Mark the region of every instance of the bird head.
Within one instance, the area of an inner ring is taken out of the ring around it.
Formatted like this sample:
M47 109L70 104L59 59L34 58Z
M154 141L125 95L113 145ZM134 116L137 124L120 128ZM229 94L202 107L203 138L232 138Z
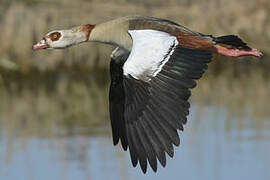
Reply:
M94 25L87 24L85 25L79 26L71 29L65 30L58 30L52 31L48 33L43 37L41 41L40 41L34 45L32 47L33 50L50 49L63 49L71 46L77 44L88 41L91 31L94 27Z

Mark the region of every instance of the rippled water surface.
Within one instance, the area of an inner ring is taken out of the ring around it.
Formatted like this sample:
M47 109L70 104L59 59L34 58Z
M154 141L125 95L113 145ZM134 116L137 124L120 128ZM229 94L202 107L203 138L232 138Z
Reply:
M9 180L54 179L119 179L190 179L202 179L209 180L222 179L226 180L231 179L270 179L270 171L269 173L270 159L269 153L270 147L270 119L261 120L263 125L259 130L256 125L256 119L249 118L239 119L236 117L228 117L228 111L223 107L205 106L193 104L184 133L180 134L182 142L180 147L175 148L175 157L172 159L168 158L166 168L158 167L158 173L154 173L150 171L144 176L139 168L132 167L128 153L122 151L119 146L113 148L109 123L103 126L87 128L73 128L71 132L64 136L56 132L53 136L45 135L29 137L25 137L20 129L11 134L1 127L0 146L0 175L1 179ZM60 127L55 131L60 131Z

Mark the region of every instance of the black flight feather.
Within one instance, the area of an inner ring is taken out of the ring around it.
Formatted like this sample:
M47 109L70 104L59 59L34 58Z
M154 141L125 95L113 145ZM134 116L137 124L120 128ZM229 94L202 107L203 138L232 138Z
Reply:
M129 148L132 163L134 167L139 163L143 172L146 173L147 169L147 161L155 173L157 170L157 159L163 167L166 165L166 159L165 152L172 158L174 154L174 149L173 145L178 146L180 141L177 130L183 130L183 124L186 123L190 105L188 101L191 94L190 89L196 86L195 80L200 78L207 68L207 63L211 61L212 53L210 50L202 50L185 48L178 46L174 49L170 47L170 51L174 51L170 56L168 61L163 66L161 70L155 77L151 77L150 81L146 82L136 79L131 76L124 76L122 67L125 60L112 59L111 64L111 71L112 81L110 91L110 113L112 125L114 145L121 141L124 149ZM232 37L221 38L217 41L230 42ZM238 45L241 45L240 40Z

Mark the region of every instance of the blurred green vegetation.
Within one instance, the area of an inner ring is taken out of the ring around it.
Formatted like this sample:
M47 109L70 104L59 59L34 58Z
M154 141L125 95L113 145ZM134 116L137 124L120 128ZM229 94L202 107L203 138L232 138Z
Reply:
M252 57L234 58L215 56L206 74L194 91L192 100L197 103L222 105L230 109L232 113L245 115L247 110L256 119L269 119L269 105L267 101L270 97L269 71L270 65L269 61L270 47L270 0L207 0L151 0L147 1L141 0L117 0L113 1L101 0L80 0L76 1L70 0L0 0L0 99L0 127L5 129L12 134L20 129L29 135L49 135L60 127L65 129L64 134L70 132L74 129L99 125L109 125L108 118L109 56L112 48L101 44L87 43L63 50L33 52L31 48L32 44L38 41L47 32L56 29L64 29L87 23L93 24L128 15L135 14L166 18L200 32L216 36L228 34L236 34L243 38L251 46L261 50L264 54L264 58L258 59ZM257 124L263 127L263 122Z
M237 1L231 0L211 0L207 1L191 0L170 0L166 1L160 0L116 0L112 1L102 0L80 0L76 1L68 0L61 0L57 1L51 0L0 0L0 25L1 29L0 34L0 67L5 68L17 69L19 71L26 72L34 69L41 71L58 68L59 64L69 67L78 64L90 68L104 68L108 69L108 61L111 48L100 44L90 43L81 45L66 50L54 51L32 52L31 45L41 39L42 36L49 31L56 29L64 29L82 24L89 23L93 24L128 15L137 14L166 18L174 21L188 27L193 30L208 34L212 34L216 36L227 34L237 34L245 40L250 46L255 47L264 52L265 56L259 63L254 63L254 58L245 58L246 63L234 61L230 62L219 57L219 61L214 61L210 70L217 73L232 67L240 70L250 65L254 68L268 69L270 62L265 60L269 57L270 51L269 45L270 43L270 2L267 0L241 0Z

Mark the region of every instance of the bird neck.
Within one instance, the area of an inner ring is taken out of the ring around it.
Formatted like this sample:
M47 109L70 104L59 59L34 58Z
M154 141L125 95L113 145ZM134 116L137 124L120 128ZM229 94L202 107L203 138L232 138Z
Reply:
M132 46L132 40L129 34L128 35L128 30L129 24L127 20L123 19L118 19L114 20L99 24L92 26L93 27L90 31L90 25L89 28L90 32L87 41L91 41L104 43L109 44L115 46L117 46L130 51Z

